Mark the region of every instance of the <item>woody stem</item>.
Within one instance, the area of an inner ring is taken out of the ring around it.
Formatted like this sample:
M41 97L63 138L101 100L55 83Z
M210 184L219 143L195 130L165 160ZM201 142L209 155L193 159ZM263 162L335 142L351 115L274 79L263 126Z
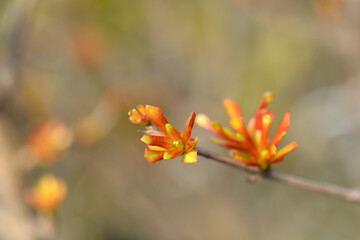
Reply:
M251 166L247 166L240 162L224 156L219 155L197 147L198 155L202 156L208 159L214 160L231 166L242 170L248 173L262 177L262 178L275 181L295 187L318 193L338 198L340 199L358 204L360 204L360 189L353 189L340 186L333 184L318 181L285 173L276 170L270 169L265 172L256 167Z

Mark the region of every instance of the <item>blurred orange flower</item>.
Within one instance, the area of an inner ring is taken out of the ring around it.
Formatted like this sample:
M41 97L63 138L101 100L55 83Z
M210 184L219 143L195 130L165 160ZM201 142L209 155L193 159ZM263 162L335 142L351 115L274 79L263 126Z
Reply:
M32 133L29 140L28 144L30 151L36 160L40 163L47 163L55 161L59 154L68 148L71 144L73 140L73 136L72 132L67 125L60 120L55 119L47 121L43 124Z
M160 160L165 159L172 159L177 157L183 155L182 162L188 163L192 163L197 162L197 150L194 148L198 142L198 138L191 138L191 134L195 119L196 116L194 112L192 112L186 123L186 125L184 133L179 131L170 124L168 122L162 112L160 108L148 105L146 105L144 109L144 113L143 117L148 117L156 126L161 132L156 131L152 131L151 134L145 135L140 139L149 146L145 151L145 158L152 164ZM129 119L133 122L131 118Z
M334 20L338 19L341 15L343 11L343 1L341 0L314 0L313 3L314 8L317 14L321 17L327 20Z
M297 146L296 142L293 142L278 150L278 145L284 136L290 124L290 112L286 112L275 134L272 139L268 139L268 135L271 124L274 118L273 112L265 107L273 100L273 94L268 92L264 94L256 113L249 121L247 129L245 125L240 107L236 102L228 98L226 98L223 102L224 107L230 119L230 125L232 129L222 127L220 123L213 121L205 115L201 114L198 117L196 121L199 126L221 137L223 139L213 138L212 141L216 143L232 150L231 152L234 159L242 162L247 165L255 165L264 170L268 169L272 163L273 164L282 161L286 154L294 150Z
M40 212L44 214L53 214L54 212L63 201L66 195L67 189L66 184L63 180L58 178L50 174L48 174L41 177L35 184L32 188L26 191L26 198L29 204L35 209Z
M107 52L105 37L102 32L95 28L84 28L75 34L73 40L73 46L72 48L75 56L79 63L85 67L91 69L96 68L102 66L106 58Z

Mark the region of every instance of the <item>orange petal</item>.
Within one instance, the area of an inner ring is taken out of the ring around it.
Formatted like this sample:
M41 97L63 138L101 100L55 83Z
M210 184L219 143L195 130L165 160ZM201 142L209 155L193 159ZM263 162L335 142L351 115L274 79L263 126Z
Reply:
M223 131L225 135L229 138L234 140L238 140L239 138L236 136L241 136L241 134L237 133L233 133L235 132L231 129L226 127L223 127Z
M277 146L282 139L290 125L290 112L286 112L283 117L276 132L275 133L273 138L270 144L270 145L274 145Z
M216 134L216 131L213 129L212 124L212 120L207 116L203 114L200 114L197 116L195 121L198 126L204 128L204 129L209 131L213 133L214 134Z
M182 162L185 163L194 163L198 162L197 157L197 149L193 150L189 152L186 152L183 157Z
M229 124L236 132L244 135L244 137L247 133L247 132L244 122L242 118L232 118L229 123Z
M159 129L162 132L166 135L167 135L166 126L168 123L167 119L166 119L161 110L159 107L149 106L151 105L146 105L145 107L145 111L147 115L150 119Z
M270 115L272 119L273 117L274 119L274 114L271 110L263 108L264 109L258 109L256 113L254 115L250 120L248 124L248 131L250 135L255 134L253 133L257 130L261 130L262 128L262 120L264 115Z
M141 139L141 141L150 146L155 146L167 149L172 147L171 143L168 138L164 136L160 136L144 135Z
M272 92L265 92L262 97L261 101L258 107L258 110L265 108L273 99L274 96Z
M272 121L271 115L267 114L263 116L262 123L262 127L261 142L260 147L262 148L266 148L268 141L268 135L269 131Z
M236 149L240 151L248 151L248 147L244 144L239 142L229 141L224 140L216 138L211 138L211 141L224 147L231 149Z
M266 107L273 99L273 93L269 92L265 92L263 96L256 112L252 118L250 120L248 126L248 130L251 136L256 130L261 129L262 123L262 119L263 115L267 114L271 114L269 115L273 116L273 114L271 110L266 109Z
M287 145L280 150L279 150L274 159L271 163L275 163L283 160L284 157L289 153L296 149L298 145L297 144L296 142L291 142L291 143Z
M224 129L220 123L221 122L216 121L214 122L212 122L212 127L217 135L223 138L231 141L235 140L235 139L231 137L231 133L230 135L225 133Z
M229 123L232 128L238 133L242 134L249 143L253 144L252 138L250 136L245 126L244 122L242 118L232 118Z
M188 152L194 148L198 142L198 137L194 138L196 139L191 138L190 137L186 143L185 153L186 152Z
M170 137L173 140L179 140L181 139L181 135L179 131L170 124L169 123L165 125L166 129L166 133L167 133L166 135Z
M166 148L163 148L158 146L154 146L148 145L148 148L151 150L155 151L159 151L163 152L166 151Z
M190 116L187 121L186 124L184 132L184 137L186 142L190 137L192 132L192 130L195 120L196 116L195 112L192 112L190 115Z
M245 152L243 155L241 152L237 151L231 151L231 154L234 160L236 160L242 162L246 165L254 165L255 163L251 161L251 157L246 157L246 156Z
M241 118L242 116L241 108L240 107L236 102L229 98L225 98L223 102L223 105L230 119L235 118Z
M145 111L145 107L142 105L138 105L137 108L138 112L142 115L146 115Z
M268 150L268 155L264 158L260 161L262 162L266 162L271 161L271 160L277 153L277 149L275 145L273 145L273 146L266 150Z
M141 117L140 113L138 113L136 109L132 109L128 112L129 118L129 119L132 123L136 124L140 124L141 122Z
M248 148L249 149L248 151L252 152L253 156L255 157L257 156L254 142L252 138L250 136L245 126L242 118L234 118L230 120L230 126L237 132L244 135L245 136L245 140L244 143Z
M145 149L144 157L147 159L150 164L152 164L158 161L163 159L164 153L163 151L156 151L148 149Z
M168 149L164 154L164 159L172 159L177 157L183 154L184 152L184 150L179 150L174 148L172 149Z

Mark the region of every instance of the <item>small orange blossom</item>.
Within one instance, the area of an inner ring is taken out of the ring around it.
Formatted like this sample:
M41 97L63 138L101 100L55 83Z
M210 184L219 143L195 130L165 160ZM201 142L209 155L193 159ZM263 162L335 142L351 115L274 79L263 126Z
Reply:
M273 98L273 94L269 92L264 94L259 106L253 117L250 120L247 127L245 125L240 107L236 102L228 98L224 99L223 104L226 111L230 119L229 123L232 129L221 126L220 122L213 121L205 115L201 114L198 117L196 122L201 127L209 131L222 138L223 139L213 138L212 141L227 148L231 149L231 154L234 159L242 162L247 165L255 165L264 170L268 169L272 163L273 164L282 161L285 156L297 147L297 142L292 142L278 151L278 145L284 136L290 125L290 112L286 112L276 132L272 139L268 139L269 130L274 117L274 115L272 111L266 108Z
M38 211L45 214L52 214L58 207L63 201L66 195L67 189L66 184L63 180L58 178L50 174L48 174L41 177L35 184L32 188L27 190L26 194L26 198L29 204L33 207Z
M192 129L196 118L196 113L192 112L186 123L185 131L181 132L168 123L160 108L148 105L146 105L143 111L139 104L138 109L139 113L137 114L135 109L129 112L130 120L135 123L143 123L144 125L148 125L146 121L147 118L151 120L154 124L161 132L157 131L153 131L149 134L144 135L141 140L149 146L145 150L145 158L152 164L163 159L172 159L177 157L183 155L182 161L186 163L192 163L197 162L197 150L194 148L198 142L198 138L191 138Z

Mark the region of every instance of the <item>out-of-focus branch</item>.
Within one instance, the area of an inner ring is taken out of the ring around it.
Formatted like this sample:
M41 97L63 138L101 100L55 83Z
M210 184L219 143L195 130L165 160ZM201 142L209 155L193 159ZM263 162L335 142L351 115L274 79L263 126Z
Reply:
M11 24L10 29L8 35L8 64L12 66L12 69L15 80L18 79L19 70L19 66L23 56L24 49L31 20L32 13L36 5L37 0L21 0L15 2L14 11L14 20Z
M1 118L0 119L0 239L11 240L28 240L35 239L34 234L34 229L33 223L29 215L28 216L22 200L21 190L18 173L12 163L16 152L9 139L12 139L10 131L11 127L8 122Z
M26 207L23 192L23 187L21 181L22 177L22 173L16 164L16 159L19 155L13 140L15 127L11 124L10 118L8 113L13 111L14 97L18 92L17 86L22 77L22 65L25 47L27 41L34 10L38 2L37 0L18 0L16 1L9 1L6 6L5 17L1 19L0 35L5 46L5 62L0 64L0 164L0 239L9 240L53 239L53 232L49 224L44 224L45 221L31 214Z
M6 22L1 23L5 26L1 30L1 34L7 47L6 49L6 57L4 65L0 66L0 102L2 106L14 92L15 85L18 84L19 80L21 77L21 64L23 56L30 24L33 11L34 11L37 1L35 0L19 0L17 1L11 1L8 4L6 14Z
M227 157L216 154L200 148L197 148L199 155L209 159L217 161L234 167L240 169L253 175L261 177L265 179L276 181L280 183L289 185L295 187L318 193L334 197L355 203L360 204L360 189L351 189L329 183L321 182L305 178L284 173L276 170L270 169L266 172L262 171L257 167L247 166L240 162Z

